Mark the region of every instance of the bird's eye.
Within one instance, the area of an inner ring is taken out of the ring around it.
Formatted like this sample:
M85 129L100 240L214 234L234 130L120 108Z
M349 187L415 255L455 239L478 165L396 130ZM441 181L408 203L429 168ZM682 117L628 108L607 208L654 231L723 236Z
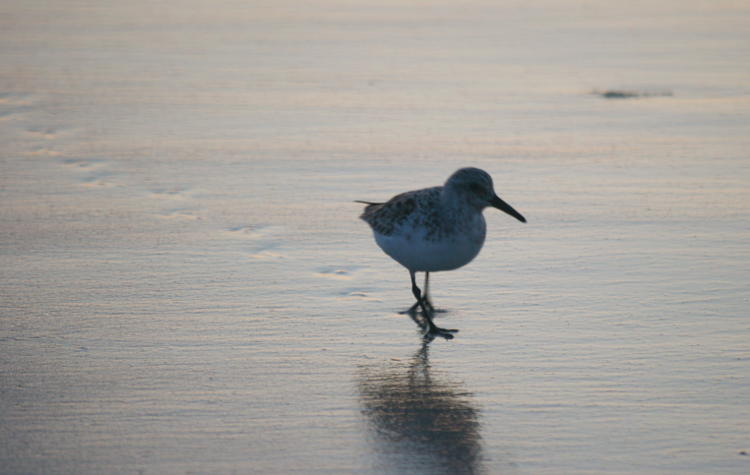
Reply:
M482 195L484 191L482 186L478 184L475 183L470 185L470 190L476 194L478 195Z

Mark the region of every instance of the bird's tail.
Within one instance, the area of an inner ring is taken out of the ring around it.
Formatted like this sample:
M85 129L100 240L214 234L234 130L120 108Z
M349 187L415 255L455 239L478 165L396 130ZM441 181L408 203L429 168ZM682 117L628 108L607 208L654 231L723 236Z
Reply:
M354 200L355 203L359 203L369 205L379 205L384 203L379 203L366 201L360 200Z

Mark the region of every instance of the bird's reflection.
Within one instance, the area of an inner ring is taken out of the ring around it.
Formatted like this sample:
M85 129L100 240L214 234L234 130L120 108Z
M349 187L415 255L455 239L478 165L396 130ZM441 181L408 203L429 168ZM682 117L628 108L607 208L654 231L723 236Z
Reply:
M428 355L429 345L425 342L409 363L393 363L377 368L367 367L360 368L359 381L359 390L362 409L372 433L373 448L382 471L390 473L481 473L481 446L479 412L472 404L472 395L464 390L460 384L451 382L440 373L431 371Z

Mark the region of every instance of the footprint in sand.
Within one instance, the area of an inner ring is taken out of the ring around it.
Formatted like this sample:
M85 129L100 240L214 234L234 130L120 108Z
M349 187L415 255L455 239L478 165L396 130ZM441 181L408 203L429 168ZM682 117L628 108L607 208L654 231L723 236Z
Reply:
M188 198L189 191L188 188L176 186L177 187L172 187L154 188L150 190L149 189L151 197L159 199L174 199L183 200Z
M12 119L17 115L30 109L30 101L26 98L29 95L17 93L6 92L4 93L0 93L0 120L8 120Z
M352 280L357 272L362 267L358 266L331 266L327 267L320 267L314 275L322 278L340 281L347 281ZM337 300L381 301L372 296L365 290L361 288L339 288L334 297Z
M371 296L365 291L361 289L346 289L341 292L337 298L339 300L349 300L372 301L382 301L379 299Z
M25 131L34 137L49 140L55 139L57 136L57 130L53 128L30 128Z
M110 178L113 176L111 173L101 170L103 171L95 171L91 173L87 176L81 179L81 185L88 187L111 187L115 185L114 181Z
M340 266L336 267L329 267L319 268L315 274L316 276L333 279L340 280L351 280L353 277L353 273L361 267L358 266Z
M185 208L176 208L162 212L159 216L164 219L176 220L193 221L201 220L202 218L189 209Z
M248 255L248 259L263 261L273 261L286 259L284 255L277 252L272 251L267 249Z
M269 247L271 241L275 242L278 236L283 234L283 228L279 226L260 224L249 224L230 227L225 230L225 236L227 237L244 239L257 241L262 240L269 240Z
M71 158L67 158L62 160L62 164L67 167L74 169L83 169L90 170L102 167L102 159Z
M106 165L106 161L102 159L88 158L66 158L61 160L62 165L74 171L83 173L79 179L80 185L91 188L102 188L115 186L116 182L113 178L115 175L105 169Z
M254 235L255 241L251 253L247 257L253 260L266 261L273 261L285 259L287 257L282 253L277 250L282 244L277 240L259 233ZM261 237L265 237L265 239L260 239Z
M232 239L238 239L250 241L251 245L251 253L247 255L248 258L257 261L274 261L286 259L286 255L278 251L282 243L278 236L282 234L283 229L279 226L259 224L247 224L229 227L224 230L224 237Z

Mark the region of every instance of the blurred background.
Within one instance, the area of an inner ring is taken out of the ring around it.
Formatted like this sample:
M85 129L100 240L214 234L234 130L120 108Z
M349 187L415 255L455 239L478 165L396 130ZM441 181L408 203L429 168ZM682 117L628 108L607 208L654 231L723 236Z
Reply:
M0 3L0 384L0 472L15 473L748 473L750 466L747 426L750 421L750 324L747 317L750 270L750 5L741 1L395 1L48 1ZM497 192L528 219L527 225L487 209L488 238L477 260L457 271L432 274L431 291L442 326L461 329L454 340L425 344L411 319L398 313L412 304L408 273L378 249L354 199L381 201L403 191L437 185L462 166L478 166L493 175Z

